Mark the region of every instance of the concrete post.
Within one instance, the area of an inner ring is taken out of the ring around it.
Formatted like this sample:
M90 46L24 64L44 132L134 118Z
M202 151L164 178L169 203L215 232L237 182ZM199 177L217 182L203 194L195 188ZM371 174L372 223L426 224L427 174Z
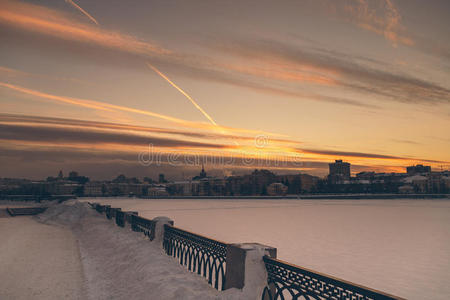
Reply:
M173 226L174 225L174 221L167 217L161 216L157 217L152 220L155 222L154 237L153 241L158 243L162 246L161 247L163 246L164 230L164 225L168 224Z
M247 295L248 299L261 299L262 292L267 283L267 274L263 259L264 254L276 259L277 252L276 248L256 243L243 243L239 244L230 244L227 248L227 256L225 289L235 288L242 289L244 294Z

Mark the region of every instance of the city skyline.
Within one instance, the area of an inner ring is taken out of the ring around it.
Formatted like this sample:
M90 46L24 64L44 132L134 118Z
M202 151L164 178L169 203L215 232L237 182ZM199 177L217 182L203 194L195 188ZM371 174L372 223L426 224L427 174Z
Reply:
M1 177L24 177L39 178L61 170L75 170L94 178L105 179L121 173L142 177L152 173L179 173L197 170L199 164L169 164L167 159L176 155L180 162L189 157L201 157L207 161L234 158L233 164L213 163L210 167L226 174L258 168L307 173L322 176L328 173L328 164L339 157L352 164L352 173L368 170L383 172L400 172L408 165L423 164L446 169L450 167L450 80L450 22L446 15L450 8L447 1L352 1L311 0L276 3L268 1L208 1L173 2L155 1L130 5L117 1L44 1L38 2L1 0L0 5L0 54L0 141ZM150 148L164 158L160 165L142 163L138 157ZM288 164L275 164L281 160Z

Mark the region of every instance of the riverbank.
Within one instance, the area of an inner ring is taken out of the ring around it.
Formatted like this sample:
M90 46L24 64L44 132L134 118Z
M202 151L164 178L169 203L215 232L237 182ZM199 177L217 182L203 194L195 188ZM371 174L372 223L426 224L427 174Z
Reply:
M337 199L351 200L354 199L358 200L371 199L440 199L450 199L450 194L301 194L299 195L271 196L151 196L141 196L137 198L146 199L253 199L257 200L268 199L283 199L318 200L325 199L323 200ZM93 196L88 198L94 198Z

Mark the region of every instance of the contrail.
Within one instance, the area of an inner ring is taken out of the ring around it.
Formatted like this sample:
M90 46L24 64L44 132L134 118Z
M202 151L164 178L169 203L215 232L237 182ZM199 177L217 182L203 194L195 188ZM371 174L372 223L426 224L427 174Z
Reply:
M210 121L213 125L217 127L222 134L226 134L227 133L221 126L217 124L211 116L199 106L197 102L189 95L183 90L179 87L166 76L155 67L148 62L147 61L147 65L154 71L164 79L181 93L192 102L193 105ZM233 141L234 145L239 145L239 143L234 140Z
M97 25L99 25L96 19L93 17L87 12L74 2L71 0L65 0L66 3L68 3L80 11L86 16L93 22Z
M154 71L164 79L168 82L181 93L192 102L193 105L210 121L213 125L218 126L218 124L213 120L211 116L210 116L198 105L194 99L179 87L173 82L165 75L161 72L155 67L149 63L147 61L147 65Z

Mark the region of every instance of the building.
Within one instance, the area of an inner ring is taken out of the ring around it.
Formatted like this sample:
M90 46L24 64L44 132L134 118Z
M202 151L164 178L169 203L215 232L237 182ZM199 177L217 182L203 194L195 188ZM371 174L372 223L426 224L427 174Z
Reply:
M105 197L106 196L140 196L144 195L147 190L148 185L144 184L138 184L119 182L120 183L113 182L109 182L104 184Z
M412 175L426 173L430 173L431 171L431 166L426 166L419 164L420 165L413 166L409 166L405 169L407 169L407 173L408 175Z
M159 183L163 183L167 182L165 178L165 175L163 174L159 174L158 184Z
M281 183L273 183L267 186L267 195L272 196L283 196L287 194L288 188L287 186Z
M203 179L208 177L206 172L205 171L204 166L202 163L202 168L200 173L199 174L199 175L193 177L192 180L198 180Z
M341 160L335 160L335 162L329 164L329 180L331 184L341 183L345 181L349 181L350 179L350 163L344 162Z
M183 181L176 181L172 182L167 185L167 190L170 195L177 196L199 196L201 192L203 196L204 192L202 191L205 189L203 185L200 180L187 180Z
M370 181L374 180L376 173L372 171L368 172L366 171L364 171L356 174L356 178L359 180L366 180Z
M411 185L403 185L398 188L398 193L403 194L411 194L415 192L415 190L413 186Z
M301 192L304 193L309 193L315 191L317 188L318 183L320 179L319 177L314 176L307 174L300 174L301 188Z
M98 196L102 196L104 192L104 186L102 182L89 182L84 185L84 196L90 196L94 197Z
M147 195L151 197L156 197L167 196L169 195L167 191L166 186L162 184L157 184L159 185L154 185L150 187L148 187L147 191Z

